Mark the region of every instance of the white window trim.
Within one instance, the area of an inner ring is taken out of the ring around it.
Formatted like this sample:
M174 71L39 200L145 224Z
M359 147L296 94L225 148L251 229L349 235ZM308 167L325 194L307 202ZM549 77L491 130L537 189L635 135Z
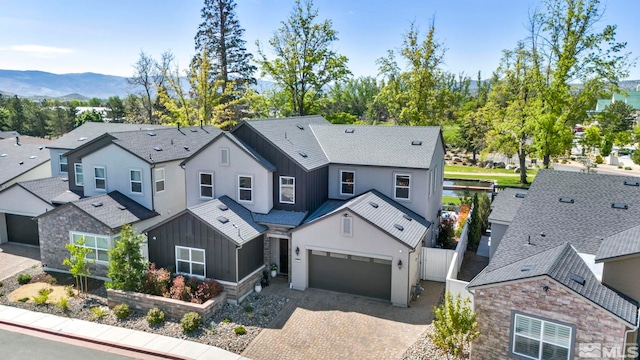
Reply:
M437 165L435 168L430 171L430 180L429 193L429 197L430 197L434 194L435 190L436 173L439 171Z
M239 174L237 177L237 201L240 203L253 203L254 201L254 179L253 175L247 175ZM240 185L240 178L243 177L247 177L251 179L251 188L241 188ZM250 190L251 194L251 200L241 200L240 194L242 190Z
M107 180L106 167L102 166L94 166L93 169L93 179L94 187L95 191L106 192L107 190ZM99 178L95 176L95 170L98 169L103 169L104 171L104 178ZM98 188L97 185L97 180L99 179L104 180L104 189Z
M75 163L74 166L74 171L75 185L78 186L84 186L84 176L83 167L81 163ZM78 175L79 173L82 174L83 179L82 182L79 182L78 179ZM78 166L82 171L78 172Z
M341 226L340 231L342 236L352 237L353 235L353 217L347 214L345 214L341 216L341 220L340 225ZM348 222L349 224L349 230L347 233L345 230L345 223Z
M546 320L539 318L516 313L513 318L512 330L511 347L510 352L515 355L523 358L537 360L542 358L542 344L546 343L563 348L568 349L568 359L572 358L573 334L574 329L570 326L558 323L550 320ZM562 345L547 341L545 342L542 337L544 333L545 324L550 324L556 326L561 326L569 329L569 346L568 348ZM518 317L525 318L536 321L540 321L541 323L540 337L536 338L522 334L517 334L515 326ZM516 342L516 335L518 336L540 342L539 354L537 358L515 352Z
M206 253L205 249L188 247L180 246L175 246L175 259L176 273L192 276L200 278L205 278L207 273L206 268ZM202 251L203 255L203 262L199 262L191 260L192 256L192 250ZM178 261L186 262L190 263L189 264L190 273L179 272ZM199 264L203 265L203 269L204 275L197 275L193 274L193 264ZM179 249L185 249L189 250L189 260L178 259Z
M129 192L134 195L143 195L144 193L143 178L143 173L142 169L129 169ZM132 178L132 172L139 172L140 174L140 180L135 182ZM133 184L135 183L140 183L140 192L134 192L133 189Z
M295 177L289 176L280 176L279 179L279 202L285 204L295 204ZM286 187L290 187L292 188L293 196L293 201L283 201L282 192L283 187L282 180L285 179L292 179L294 184L290 185L285 185ZM253 187L253 183L252 181L252 185Z
M68 173L68 158L62 154L59 154L59 169L61 173ZM62 166L63 164L67 166L67 171L63 171L62 168ZM63 161L64 158L64 163Z
M219 152L220 158L220 165L223 166L229 166L230 164L230 149L226 147L222 147L221 149L220 147L220 154ZM223 152L225 152L226 150L226 162L223 161Z
M198 173L198 184L199 198L204 199L213 199L215 196L215 189L214 184L215 186L214 173L212 172L208 172L202 171ZM211 177L211 185L206 184L202 184L202 181L201 176L203 175L210 175ZM203 196L202 193L202 187L210 187L211 189L211 197Z
M97 238L96 241L96 245L92 247L88 246L82 246L93 250L92 254L93 258L89 260L95 260L96 264L108 265L109 261L98 260L97 253L98 250L104 250L108 251L113 245L114 239L120 236L119 234L112 236L81 232L73 231L69 231L69 240L72 245L73 243L74 234L80 236L86 239L87 236L96 237L106 238L108 241L108 247L105 249L97 247Z
M349 196L355 195L355 173L357 173L353 170L340 170L339 173L340 178L339 179L339 191L340 195L344 195ZM353 174L353 182L351 183L343 182L343 173L346 173L344 172L348 172ZM343 193L343 185L345 184L351 184L353 189L353 193Z
M395 200L406 201L410 201L411 197L411 188L412 178L411 174L405 173L394 173L393 182L393 197ZM409 179L409 186L398 186L397 183L397 178L400 176L407 176ZM399 188L407 188L408 196L407 198L397 197L397 189Z
M154 171L154 185L155 191L156 193L160 193L165 192L166 188L166 174L165 169L166 168L163 167L159 168L155 168ZM158 188L157 186L159 182L163 182L163 189L161 190L156 189ZM162 175L161 180L158 175L161 171Z

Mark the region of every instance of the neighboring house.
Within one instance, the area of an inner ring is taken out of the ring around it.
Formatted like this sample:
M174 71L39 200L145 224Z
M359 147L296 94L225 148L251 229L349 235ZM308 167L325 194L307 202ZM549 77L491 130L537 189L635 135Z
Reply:
M480 335L473 345L471 359L493 359L510 358L533 359L571 359L585 356L581 351L594 350L593 345L620 358L624 346L635 346L638 341L638 303L640 296L638 289L637 276L640 265L640 178L627 176L602 175L540 170L525 198L515 201L507 196L494 205L493 212L504 214L506 210L515 212L489 264L467 287L473 294ZM495 219L501 216L491 215Z
M20 137L0 140L0 191L18 182L48 177L52 176L49 166L49 154L45 147L49 142L49 140L31 137Z
M419 284L420 255L422 244L430 230L431 224L421 216L396 202L376 190L372 190L346 201L331 200L326 203L306 220L304 224L291 231L292 241L295 256L292 265L292 288L302 290L311 287L350 293L387 300L398 306L408 306L413 286Z
M69 151L77 148L108 132L115 132L141 130L149 130L163 128L163 126L154 126L146 124L131 124L113 123L91 122L87 122L65 134L47 145L50 153L51 163L51 175L54 176L67 173L69 169L69 163L65 154Z
M86 243L85 247L89 248L93 251L86 256L94 262L90 266L90 270L93 276L106 278L108 262L108 251L120 235L121 227L126 224L135 225L140 222L159 215L116 191L106 194L81 199L58 207L37 217L39 235L41 240L40 245L41 258L43 265L52 270L63 269L62 261L70 256L65 244L73 243L80 239L84 239Z
M15 138L20 136L20 134L18 132L14 131L0 131L0 139Z
M39 242L38 225L34 218L62 204L77 200L79 196L69 191L66 176L62 175L57 177L52 177L16 183L0 192L0 244L9 241L38 246Z
M506 231L513 220L517 211L529 190L525 189L506 188L497 194L492 202L490 215L488 219L491 225L491 237L489 258L492 258L502 239Z
M168 268L177 273L204 278L213 278L220 282L228 292L228 299L236 302L240 301L252 291L255 283L261 279L264 268L263 255L263 233L267 232L267 227L254 222L250 211L226 196L193 206L165 221L146 230L149 240L149 258L158 266Z

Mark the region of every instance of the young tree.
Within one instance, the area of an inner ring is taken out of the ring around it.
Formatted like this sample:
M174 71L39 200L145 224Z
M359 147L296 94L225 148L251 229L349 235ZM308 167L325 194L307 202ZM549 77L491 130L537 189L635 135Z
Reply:
M90 262L86 258L88 254L93 253L92 249L86 247L86 240L82 237L74 242L64 245L71 255L63 260L63 265L69 266L69 271L74 277L76 281L76 289L81 292L88 293L88 278L91 274L89 267Z
M243 38L244 31L236 17L235 9L236 5L234 0L205 0L201 13L203 21L199 26L195 41L195 49L198 54L206 53L208 57L209 71L210 78L207 80L211 83L217 80L222 80L221 91L225 91L229 82L236 84L236 91L245 85L257 83L253 76L257 68L251 64L254 56L246 50L246 42Z
M124 225L121 230L120 237L116 242L114 246L109 249L109 263L107 275L112 281L107 285L112 289L128 291L139 291L142 287L145 271L149 267L141 252L141 244L144 240L144 235L136 235L134 230L128 225Z
M158 67L157 62L149 55L142 51L141 50L139 59L134 66L134 75L128 79L128 83L138 89L142 107L144 110L143 122L151 124L155 124L155 118L153 112L153 98L156 86L161 80L161 74L157 71Z
M444 302L434 309L435 320L433 321L434 327L434 332L428 335L434 344L449 358L449 356L454 356L454 358L463 359L464 350L469 347L469 344L478 336L476 316L471 308L469 297L462 300L460 294L457 294L455 298L447 291L445 294Z
M332 82L341 80L351 73L347 67L348 58L338 54L330 48L331 44L338 40L337 33L332 27L332 20L317 21L318 10L313 8L313 0L296 0L294 9L290 16L275 33L269 42L276 55L275 59L269 60L258 42L260 59L257 61L261 68L262 75L269 75L287 94L295 115L306 115L318 111L318 102L324 95L324 88Z

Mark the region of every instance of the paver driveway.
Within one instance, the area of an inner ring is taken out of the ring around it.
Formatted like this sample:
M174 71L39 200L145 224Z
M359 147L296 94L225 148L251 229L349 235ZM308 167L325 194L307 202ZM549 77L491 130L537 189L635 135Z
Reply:
M241 355L257 360L283 359L398 359L418 338L426 330L426 326L433 320L432 307L437 304L444 291L445 283L423 282L425 293L408 308L393 307L390 303L346 294L314 289L309 289L303 292L288 289L282 280L262 290L267 294L275 294L290 298L289 302L272 324L258 335Z
M40 266L40 249L37 247L11 243L0 244L0 281L30 267L35 265Z

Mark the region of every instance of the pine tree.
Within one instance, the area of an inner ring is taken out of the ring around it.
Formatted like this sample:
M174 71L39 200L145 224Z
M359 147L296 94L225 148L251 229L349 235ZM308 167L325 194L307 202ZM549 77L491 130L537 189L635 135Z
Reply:
M216 80L223 79L221 92L224 92L229 82L233 82L238 87L248 84L255 84L256 80L253 75L257 68L251 62L254 56L246 50L246 41L242 38L244 31L236 17L234 0L205 0L201 13L203 21L199 26L195 41L195 49L198 54L205 52L209 54L210 72L214 78L208 80L212 83Z

